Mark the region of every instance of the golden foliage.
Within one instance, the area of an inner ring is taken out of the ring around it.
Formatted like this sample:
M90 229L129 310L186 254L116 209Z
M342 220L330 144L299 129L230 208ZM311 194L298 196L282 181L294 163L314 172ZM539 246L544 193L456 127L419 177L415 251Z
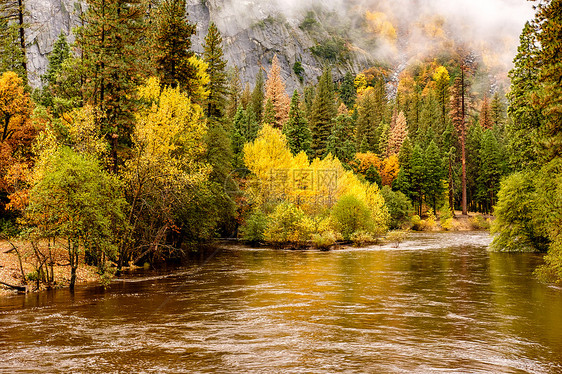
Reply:
M383 161L382 166L380 173L383 185L391 185L393 181L397 178L400 168L398 157L395 153Z

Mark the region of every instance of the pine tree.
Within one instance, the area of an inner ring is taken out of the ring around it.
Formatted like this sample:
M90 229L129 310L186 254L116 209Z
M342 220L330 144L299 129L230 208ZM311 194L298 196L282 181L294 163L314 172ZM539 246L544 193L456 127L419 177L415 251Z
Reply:
M503 127L505 123L505 106L503 102L499 92L496 92L493 97L491 104L491 119L494 127L498 129Z
M43 77L46 84L51 85L55 84L57 75L61 72L63 62L70 57L70 47L67 42L65 34L62 32L54 43L52 52L48 55L48 67L46 73Z
M417 203L417 212L420 217L422 213L422 204L424 195L423 193L425 189L426 177L425 173L426 169L424 163L424 153L422 149L419 145L416 145L413 150L409 163L410 181L410 194L414 203Z
M356 143L353 135L354 123L352 116L345 114L341 114L336 117L334 126L331 134L328 139L327 148L327 152L331 154L343 163L347 163L352 160L356 152Z
M14 71L21 77L26 85L28 81L27 72L26 43L26 31L29 26L24 20L29 16L24 0L16 0L12 1L3 1L0 5L0 46L2 54L2 65L9 65L11 68L0 71Z
M312 146L313 156L321 158L325 154L327 141L331 133L332 129L333 119L336 115L337 111L335 104L334 90L331 71L327 67L320 78L313 104L311 113L310 126L312 134Z
M156 16L155 29L152 38L152 55L153 63L162 85L174 87L178 86L187 93L193 99L195 93L192 87L192 83L196 78L197 70L190 62L190 58L194 57L194 53L191 49L191 38L196 32L196 26L189 23L186 12L186 5L185 0L163 0L157 9Z
M490 212L492 208L496 203L496 197L499 190L500 182L500 178L502 177L503 163L499 143L491 130L486 130L483 135L481 144L479 169L478 178L479 185L483 187L482 193L486 199L486 210Z
M242 87L240 79L239 69L236 66L230 70L228 75L230 84L229 82L228 95L227 102L226 115L229 119L233 119L239 107L242 103Z
M401 149L399 153L398 157L400 168L397 178L393 183L393 189L400 191L412 199L411 186L411 159L413 152L412 144L409 137L407 136L404 141Z
M408 135L408 129L407 125L406 118L403 112L400 112L397 117L395 123L394 127L390 129L390 132L388 144L388 156L394 155L399 153L401 148L404 141Z
M451 106L451 118L458 135L461 148L462 180L461 178L462 188L462 199L461 203L462 207L462 214L467 216L467 188L466 165L466 115L465 108L466 104L465 101L466 91L465 74L464 69L461 68L461 76L456 79L454 85Z
M357 145L359 146L365 137L368 150L376 153L380 153L379 144L379 140L382 130L380 127L383 117L378 107L377 96L374 90L369 89L358 99L356 137Z
M256 78L256 82L253 90L251 94L250 106L256 117L258 123L262 123L263 121L264 105L266 104L264 101L265 96L264 89L264 78L263 71L260 69Z
M0 72L12 71L18 74L22 79L27 80L27 73L24 67L25 66L26 58L25 54L21 47L19 36L19 26L5 19L0 19Z
M138 47L139 39L144 33L143 15L145 14L144 6L140 3L123 0L89 0L87 10L85 14L85 26L78 31L77 43L83 55L83 59L88 79L84 87L87 102L95 107L101 115L96 120L102 133L107 139L111 145L112 171L116 173L119 159L118 152L120 147L129 144L132 130L134 109L134 101L130 99L134 94L140 82L139 70L141 72L142 52Z
M266 104L271 100L274 112L274 121L268 123L277 128L282 128L287 120L289 112L289 98L286 92L285 84L281 75L281 68L276 54L272 60L272 64L265 87L265 97L264 99Z
M357 97L357 91L354 84L354 76L349 72L347 72L343 79L343 80L339 88L339 97L341 101L345 104L347 108L352 108L355 104Z
M273 103L271 99L268 99L265 104L263 114L263 118L262 120L264 124L268 124L272 126L276 123L276 117L275 108Z
M376 148L379 150L379 154L382 158L386 158L390 155L389 152L389 145L390 133L391 129L389 124L385 123L381 123L379 127L380 134L379 137L378 144Z
M535 109L532 104L534 95L537 95L539 78L539 73L537 61L538 47L538 41L532 25L528 21L524 26L521 36L517 54L514 60L514 67L509 74L511 81L510 91L507 96L509 102L508 113L511 119L506 128L511 167L518 171L532 166L536 166L540 163L538 149L539 130L544 120L540 111Z
M424 159L425 167L424 195L427 200L432 206L435 213L436 211L438 198L443 195L444 191L443 181L442 180L444 176L442 165L442 160L440 152L434 140L432 140L426 150Z
M494 124L492 119L490 103L488 98L487 95L485 95L482 103L480 113L480 117L479 121L482 128L485 129L490 129L492 128Z
M303 151L310 156L311 151L311 147L312 136L305 116L300 107L300 97L297 91L295 91L292 97L288 121L283 128L283 133L286 135L289 148L294 156Z
M65 34L62 31L61 33L55 42L52 50L48 57L48 65L46 73L41 78L45 86L40 91L40 98L37 100L44 106L49 107L53 105L53 96L56 89L58 79L63 70L63 63L71 57L70 48L67 42Z
M207 35L205 38L203 60L208 64L207 72L210 78L208 87L209 93L207 100L205 111L207 116L211 118L221 118L224 116L226 107L227 85L226 61L224 60L224 56L222 48L222 37L215 24L212 21L209 26Z
M539 86L534 104L535 109L541 112L545 119L544 126L545 133L544 146L549 160L562 155L562 50L561 46L562 40L562 0L553 0L539 3L535 23L541 28L537 35L537 40L541 47L537 55L537 61L541 64L538 78Z

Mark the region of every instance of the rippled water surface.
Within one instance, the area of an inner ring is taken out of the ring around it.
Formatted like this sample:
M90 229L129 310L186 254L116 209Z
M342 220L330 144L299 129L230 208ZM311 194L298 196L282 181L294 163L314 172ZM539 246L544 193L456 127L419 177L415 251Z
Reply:
M135 373L234 372L241 373L346 373L562 373L562 290L540 284L532 276L532 270L542 261L539 255L487 253L486 248L490 240L486 233L452 233L447 234L415 234L397 248L390 246L340 250L330 252L227 248L203 256L197 263L168 276L153 275L139 279L118 280L108 288L80 288L72 295L66 291L0 298L0 372L5 373L104 373L108 372Z

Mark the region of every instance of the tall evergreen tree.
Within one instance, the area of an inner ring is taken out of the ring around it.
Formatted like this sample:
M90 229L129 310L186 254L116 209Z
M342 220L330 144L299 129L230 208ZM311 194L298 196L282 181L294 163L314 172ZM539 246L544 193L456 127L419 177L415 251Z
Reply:
M0 18L0 72L12 71L17 73L25 82L27 78L26 63L26 56L23 49L22 51L20 42L19 27L16 23L12 22L7 19Z
M540 164L537 141L540 137L539 131L544 120L542 114L532 105L533 97L537 95L539 78L539 74L537 58L539 44L533 26L527 21L520 36L520 43L517 54L514 60L514 67L510 72L511 86L508 95L509 104L508 113L511 119L506 128L511 168L519 170Z
M461 68L461 76L456 79L454 85L451 106L451 117L459 138L459 140L461 147L461 151L462 179L461 178L462 197L461 206L463 215L467 215L467 188L466 165L466 104L465 100L466 94L466 85L465 72L463 68Z
M424 163L424 153L422 149L419 145L416 145L413 150L410 160L409 164L410 172L410 194L415 205L417 202L417 212L420 217L422 213L422 205L424 194L426 179L425 173L426 169Z
M380 153L379 144L380 137L382 130L380 126L382 122L383 118L380 108L377 102L377 96L374 90L368 89L358 100L356 133L356 139L358 148L365 138L367 150L376 153Z
M443 195L444 191L443 179L444 175L442 165L442 160L440 152L434 140L432 140L426 150L424 156L425 170L424 193L426 201L433 207L433 211L436 212L438 199Z
M295 155L303 151L310 156L311 150L311 144L312 138L308 123L302 110L301 111L300 97L297 91L295 91L292 97L288 121L283 128L283 133L286 135L289 148L294 155Z
M545 117L544 127L546 138L543 142L543 147L549 160L562 155L562 0L541 1L537 8L536 24L541 28L537 35L537 40L541 47L536 60L540 63L539 82L540 86L534 103L535 108Z
M59 36L55 42L53 46L52 52L48 55L48 65L46 73L43 77L46 84L51 85L56 83L56 79L57 75L61 72L63 62L71 56L70 51L70 47L67 41L66 36L62 31Z
M193 99L195 95L192 83L196 78L197 70L189 60L195 55L191 48L191 38L196 32L196 26L189 23L187 17L185 0L163 0L158 7L156 14L156 20L152 39L152 55L153 63L162 85L174 87L178 85Z
M482 128L485 129L490 129L493 127L494 123L493 124L491 109L489 100L487 96L488 95L485 95L482 102L481 106L480 115L479 121Z
M250 107L255 115L258 123L262 123L263 119L264 107L266 103L264 101L265 96L264 87L265 83L264 82L264 78L263 71L260 69L256 78L256 82L254 88L251 93Z
M289 98L286 92L285 84L281 75L281 68L276 54L272 61L272 65L268 75L268 77L265 88L265 98L264 98L266 105L270 100L273 107L274 121L269 123L273 126L278 128L282 128L287 120L289 113L289 106L290 108Z
M337 113L337 109L335 104L334 87L330 68L325 68L323 73L320 78L316 93L312 107L310 125L312 136L312 149L314 157L321 157L325 155L327 141L332 131L333 119Z
M354 137L354 122L353 117L348 114L341 114L336 117L333 129L327 144L327 152L331 154L343 163L347 163L351 161L356 153L356 143Z
M229 119L233 119L242 101L242 85L240 79L239 69L235 65L235 67L229 70L228 77L229 84L228 91L228 96L227 103L226 114Z
M112 171L117 170L119 156L118 152L121 146L129 144L132 130L134 107L133 97L141 78L140 73L143 53L138 47L139 39L144 33L145 27L143 18L145 13L144 4L127 0L88 0L88 6L85 16L86 25L78 31L77 43L83 55L83 60L88 78L84 87L87 102L98 108L99 115L96 120L102 133L107 139L111 145Z
M347 108L351 109L355 104L357 97L357 91L354 84L354 76L349 72L347 72L343 79L343 80L339 88L339 97L341 101L345 104Z
M221 118L224 116L226 107L226 97L228 92L227 83L227 75L226 68L227 62L225 61L222 46L222 37L215 24L211 22L208 29L208 32L205 38L203 60L208 64L207 72L209 76L210 80L208 87L209 94L205 108L206 115L211 118Z
M483 189L479 192L486 200L485 207L486 211L490 212L492 208L496 203L496 197L499 190L500 181L504 167L499 143L493 132L489 130L484 131L481 144L479 169L478 178L479 185Z
M390 129L389 141L388 146L388 156L394 155L399 153L403 143L405 139L408 135L408 129L407 125L406 118L403 112L400 112L397 117L395 123L394 127Z

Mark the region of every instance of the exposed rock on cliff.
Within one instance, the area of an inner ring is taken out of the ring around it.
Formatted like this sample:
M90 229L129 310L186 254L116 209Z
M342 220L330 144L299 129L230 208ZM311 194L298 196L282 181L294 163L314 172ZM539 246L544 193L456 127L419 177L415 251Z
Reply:
M338 45L346 54L346 58L335 60L321 55L323 43L332 42L336 36L334 30L320 25L326 21L331 22L338 19L335 13L330 13L329 8L317 9L313 12L304 5L299 9L292 11L290 16L275 1L187 0L187 9L190 21L197 24L197 35L192 38L194 51L202 52L202 44L210 21L215 23L223 35L225 55L229 62L229 66L238 66L242 81L253 83L259 69L269 70L273 56L277 53L289 93L307 83L315 83L320 75L324 65L329 62L333 69L333 74L336 79L343 76L347 70L357 72L370 65L368 59L361 53L348 51L348 45ZM48 54L61 31L68 35L71 43L74 39L71 30L80 24L81 5L71 0L28 0L26 4L29 16L27 21L30 27L27 31L27 53L30 84L34 87L41 86L40 76L46 72ZM297 61L301 63L303 71L300 77L294 72L293 67ZM316 19L323 14L331 19ZM303 28L305 19L309 23Z

